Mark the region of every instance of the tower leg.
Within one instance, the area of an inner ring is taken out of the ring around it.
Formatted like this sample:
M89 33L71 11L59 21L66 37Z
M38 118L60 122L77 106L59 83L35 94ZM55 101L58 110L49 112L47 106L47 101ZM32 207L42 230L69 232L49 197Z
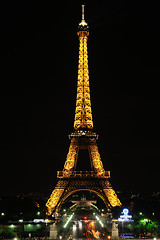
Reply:
M56 206L57 206L60 199L68 183L68 181L59 180L57 183L57 184L51 195L46 204L47 208L47 214L50 215L51 215L53 211L54 211Z
M105 174L105 170L104 170L102 161L101 160L97 145L96 144L96 140L94 140L96 139L92 140L92 142L89 146L89 150L91 161L91 165L96 173L97 173L97 176L101 176Z

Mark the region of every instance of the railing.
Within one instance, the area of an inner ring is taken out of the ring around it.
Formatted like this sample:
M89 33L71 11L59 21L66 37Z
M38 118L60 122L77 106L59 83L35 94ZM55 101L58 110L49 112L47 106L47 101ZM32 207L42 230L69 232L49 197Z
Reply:
M100 172L90 171L74 171L70 172L64 171L57 171L57 178L110 178L110 171L106 171L101 174Z

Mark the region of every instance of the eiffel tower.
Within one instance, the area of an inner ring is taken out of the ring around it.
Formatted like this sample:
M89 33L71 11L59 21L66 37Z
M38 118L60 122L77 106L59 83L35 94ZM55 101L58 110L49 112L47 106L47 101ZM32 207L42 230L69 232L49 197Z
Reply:
M65 201L68 196L75 192L84 190L93 192L102 199L108 208L122 205L111 185L108 179L110 178L110 171L105 171L100 156L98 149L97 142L98 136L93 130L93 123L91 107L90 91L89 82L88 58L87 45L87 41L89 34L89 27L84 18L84 5L82 5L82 19L78 26L78 30L77 32L79 39L79 55L78 70L77 93L75 114L74 127L74 132L69 135L70 143L69 151L64 165L63 171L57 171L57 175L58 181L51 195L46 204L47 208L47 214L51 215L53 211L59 211L63 202ZM76 171L76 168L79 150L88 149L90 161L92 171Z

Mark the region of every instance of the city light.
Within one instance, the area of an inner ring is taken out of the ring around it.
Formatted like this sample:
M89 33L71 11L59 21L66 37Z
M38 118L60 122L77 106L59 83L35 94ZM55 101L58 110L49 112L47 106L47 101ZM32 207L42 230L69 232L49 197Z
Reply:
M68 219L64 226L64 228L66 228L68 224L71 220L74 214L74 212Z
M90 222L90 226L92 226L92 228L95 227L95 223L96 222L92 221Z
M102 222L98 216L96 216L96 218L102 227L104 226Z
M133 220L132 219L132 215L127 214L129 213L129 210L126 208L124 208L122 213L124 214L119 216L121 217L119 218L118 219L119 222L125 222L123 221L128 222L132 222Z
M34 219L33 222L35 223L44 222L46 220L42 219Z
M77 227L76 225L73 225L73 231L76 231Z
M79 221L79 229L82 229L82 223L83 222Z
M92 205L95 209L99 210L97 206L91 203L91 207Z
M44 221L46 224L50 222L52 220L46 219Z
M140 222L144 223L149 222L149 219L145 218L146 219L141 219Z
M13 224L10 225L11 228L15 228L15 225Z
M76 204L76 203L72 205L69 209L70 210L77 205Z
M145 222L148 222L148 219L144 219Z
M124 207L123 212L124 215L128 215L129 211L126 207L125 209Z

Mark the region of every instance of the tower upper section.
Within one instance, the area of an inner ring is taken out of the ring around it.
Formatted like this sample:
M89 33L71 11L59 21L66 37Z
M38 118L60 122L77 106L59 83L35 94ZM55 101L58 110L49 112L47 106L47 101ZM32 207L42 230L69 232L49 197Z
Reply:
M89 32L89 27L87 23L85 22L84 15L84 6L86 5L82 5L82 19L78 26L78 33L82 31L88 31ZM89 35L89 33L87 34Z
M86 129L90 130L93 129L93 124L91 106L90 92L89 81L88 57L87 46L87 42L89 34L89 29L88 25L85 21L84 16L84 5L82 5L82 19L78 27L78 32L77 32L79 39L79 52L78 73L77 90L76 107L75 112L74 129L77 130L82 129Z

